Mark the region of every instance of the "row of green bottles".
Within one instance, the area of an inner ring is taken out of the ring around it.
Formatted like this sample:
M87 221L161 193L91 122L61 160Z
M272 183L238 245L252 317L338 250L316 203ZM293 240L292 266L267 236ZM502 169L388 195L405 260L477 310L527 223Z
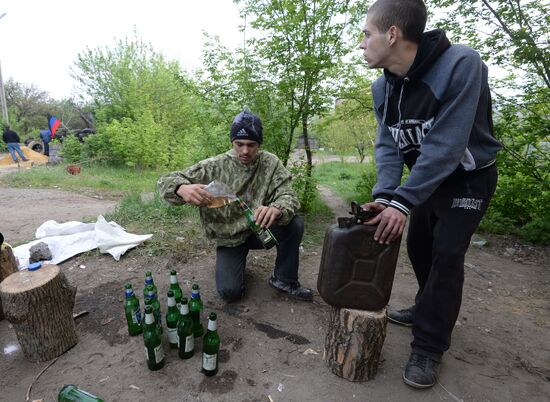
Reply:
M238 198L239 205L244 213L247 220L249 226L253 232L260 241L265 249L270 249L278 243L275 237L271 231L267 228L263 228L255 222L254 217L254 212L250 208L242 199Z
M178 348L178 354L181 359L190 359L194 354L194 323L190 315L189 306L188 301L186 297L182 297L179 317L177 319L175 313L176 309L174 296L172 290L168 291L169 299L169 313L167 313L167 323L170 347ZM148 367L152 371L161 369L165 363L165 357L160 334L158 332L152 307L147 305L145 312L144 340ZM208 376L212 376L216 374L218 370L218 359L220 343L220 338L217 332L217 317L215 313L210 313L207 330L203 340L202 372ZM170 324L168 324L168 316L170 316Z
M176 274L174 270L171 273L171 288L168 294L168 309L166 317L167 325L169 331L168 335L171 346L176 348L175 334L183 293L177 282ZM141 314L139 301L133 291L131 284L126 284L125 301L124 307L127 320L129 334L133 336L141 334L143 330L143 322ZM159 333L162 334L163 332L161 307L151 273L147 271L146 276L146 285L144 291L145 296L144 307L148 305L152 306ZM194 323L194 333L195 337L203 336L204 330L201 321L203 306L198 285L194 284L192 288L192 298L189 307L190 313Z

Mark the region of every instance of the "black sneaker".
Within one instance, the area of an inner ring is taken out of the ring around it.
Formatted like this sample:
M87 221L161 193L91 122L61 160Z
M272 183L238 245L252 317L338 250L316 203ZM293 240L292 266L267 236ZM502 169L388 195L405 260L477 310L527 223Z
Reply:
M278 290L285 293L291 297L299 300L306 301L313 301L313 293L311 289L301 286L299 282L292 284L284 282L272 276L269 280L269 285Z
M389 321L396 324L409 327L413 325L414 307L409 308L395 311L393 310L388 311L387 316Z
M440 363L432 359L427 356L416 353L412 353L403 371L403 379L406 384L414 388L420 389L432 387L436 382Z

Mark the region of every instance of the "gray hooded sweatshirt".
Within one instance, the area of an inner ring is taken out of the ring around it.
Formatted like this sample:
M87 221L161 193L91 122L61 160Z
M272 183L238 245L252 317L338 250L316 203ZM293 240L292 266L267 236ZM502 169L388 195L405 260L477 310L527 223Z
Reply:
M424 33L414 61L408 73L402 78L387 71L373 83L372 90L378 127L375 154L377 166L377 182L372 192L375 201L395 208L407 215L413 207L422 203L448 178L467 174L487 167L495 163L496 154L501 148L501 144L493 137L492 111L487 68L476 51L461 45L451 45L441 29ZM410 174L404 183L400 185L404 164L409 168Z

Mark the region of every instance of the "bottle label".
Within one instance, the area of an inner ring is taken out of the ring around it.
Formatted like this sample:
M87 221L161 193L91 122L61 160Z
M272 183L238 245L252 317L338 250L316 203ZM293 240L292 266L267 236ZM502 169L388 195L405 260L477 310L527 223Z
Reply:
M145 317L145 324L153 324L155 322L154 319L153 314L146 314Z
M141 312L139 306L134 310L134 311L132 315L132 322L135 324L140 324L141 322Z
M212 331L216 331L217 329L217 321L213 321L209 319L208 324L208 330Z
M175 275L170 275L170 282L171 284L175 284L179 283L177 281L177 276Z
M161 362L164 358L164 352L162 346L162 344L159 344L158 346L154 348L155 355L155 359L157 364Z
M160 363L164 358L164 352L162 346L162 344L160 344L156 347L155 347L153 351L154 355L155 363ZM149 353L147 347L145 347L145 350L146 358L149 362L150 358Z
M203 353L203 369L206 370L211 371L216 369L217 363L217 354L211 354Z
M167 327L167 330L169 343L173 344L177 344L179 343L178 341L177 328L173 328Z
M185 340L185 352L188 352L193 351L194 347L194 335L192 334L188 336L187 336Z

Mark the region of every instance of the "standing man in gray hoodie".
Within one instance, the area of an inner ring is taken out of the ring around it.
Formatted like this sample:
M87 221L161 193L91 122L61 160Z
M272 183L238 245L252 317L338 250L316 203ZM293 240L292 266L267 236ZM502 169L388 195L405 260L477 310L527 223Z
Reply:
M407 249L419 286L414 305L404 310L390 311L388 317L391 322L412 327L413 338L411 355L403 371L403 377L406 384L416 388L426 388L435 385L442 356L450 345L451 334L459 313L464 281L464 258L472 235L480 223L496 187L497 177L495 158L502 145L493 136L492 111L487 69L477 52L465 46L451 45L442 30L424 31L427 18L426 7L422 0L378 0L368 10L361 47L369 68L382 68L384 74L371 85L378 127L375 153L377 168L377 182L372 191L374 201L364 204L363 208L376 210L381 213L366 223L379 225L373 238L381 243L388 244L400 236L410 215ZM409 177L401 184L404 165L409 169Z

